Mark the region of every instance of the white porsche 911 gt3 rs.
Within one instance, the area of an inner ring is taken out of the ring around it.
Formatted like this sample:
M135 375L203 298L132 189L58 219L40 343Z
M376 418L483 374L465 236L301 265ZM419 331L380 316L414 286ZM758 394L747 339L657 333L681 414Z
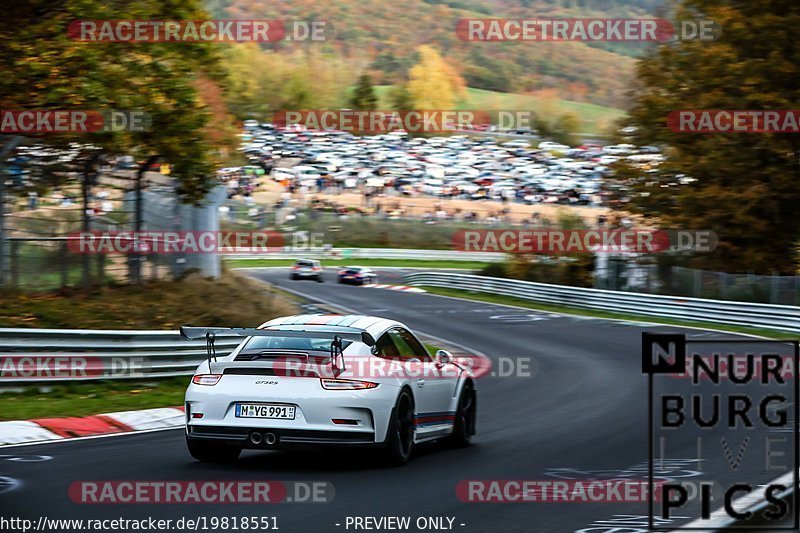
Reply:
M383 318L358 315L297 315L270 320L258 328L213 328L181 327L184 338L208 340L209 358L197 368L185 396L187 445L192 456L201 461L234 461L244 449L272 449L297 445L344 445L382 448L388 460L395 464L406 464L415 444L446 437L455 446L467 446L475 432L477 398L474 380L468 368L458 364L447 351L439 350L433 358L415 335L401 323ZM246 337L230 355L217 358L213 352L214 337L224 335L240 335Z

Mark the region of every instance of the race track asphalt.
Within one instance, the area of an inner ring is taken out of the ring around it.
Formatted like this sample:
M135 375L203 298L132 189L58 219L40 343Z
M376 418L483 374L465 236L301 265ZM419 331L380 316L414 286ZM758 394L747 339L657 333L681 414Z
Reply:
M457 499L455 487L462 480L511 479L539 480L609 478L646 479L648 455L648 404L647 377L641 371L641 332L684 332L691 338L708 340L731 338L730 334L652 325L575 317L421 294L335 284L291 281L283 269L248 270L248 274L306 296L311 303L340 305L345 309L399 320L416 331L444 339L491 357L495 370L512 361L528 362L529 376L486 376L478 381L478 433L471 447L454 451L433 443L419 448L413 460L403 468L387 468L363 453L246 452L235 466L195 463L186 451L182 430L176 430L3 449L0 458L0 475L16 480L17 486L0 494L1 515L29 518L165 518L227 516L276 516L281 532L355 531L345 527L347 517L396 516L423 517L454 517L454 531L629 533L646 532L647 503L466 503ZM329 503L286 503L267 505L76 504L66 494L71 483L83 480L283 480L328 481L335 487L335 499ZM700 468L690 460L697 456L693 439L673 439L658 474L664 478L726 481L726 469ZM765 472L748 458L742 467L755 482L766 482L782 472ZM381 283L401 283L401 271L380 271ZM51 457L40 461L8 460L38 455ZM662 525L676 526L687 521L679 519ZM729 443L736 450L741 439Z

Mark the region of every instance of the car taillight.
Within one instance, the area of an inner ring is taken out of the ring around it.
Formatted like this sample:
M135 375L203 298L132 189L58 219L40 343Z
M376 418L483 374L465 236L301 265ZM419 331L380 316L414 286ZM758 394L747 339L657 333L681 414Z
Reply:
M360 390L376 388L379 384L374 382L354 380L338 379L321 378L320 381L323 388L329 390Z
M218 383L222 376L221 374L199 374L192 377L192 384L211 386L215 385Z
M292 266L292 270L297 270L301 267L294 265L296 266Z
M347 274L347 271L346 270L342 270L338 272L339 275L343 275Z
M320 271L323 269L319 267L314 267L313 270L316 271Z

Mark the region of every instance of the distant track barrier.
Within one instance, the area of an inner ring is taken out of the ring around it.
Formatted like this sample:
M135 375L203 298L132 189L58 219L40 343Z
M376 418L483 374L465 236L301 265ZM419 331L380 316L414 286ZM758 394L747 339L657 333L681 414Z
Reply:
M429 286L503 295L528 301L642 316L650 316L699 322L707 322L800 332L800 307L647 294L565 286L455 273L417 272L404 276L404 283L413 286Z

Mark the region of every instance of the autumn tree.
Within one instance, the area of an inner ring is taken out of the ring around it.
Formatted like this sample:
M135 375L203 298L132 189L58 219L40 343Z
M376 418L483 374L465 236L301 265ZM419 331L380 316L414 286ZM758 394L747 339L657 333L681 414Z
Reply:
M215 47L206 43L104 43L81 42L71 39L67 31L70 22L78 20L195 20L207 18L199 0L132 0L127 2L92 0L66 0L55 3L45 0L33 0L6 4L0 23L0 40L4 43L0 63L0 109L97 110L137 110L146 112L152 119L151 129L143 132L117 131L90 134L72 133L47 137L47 143L65 145L71 142L89 143L107 153L129 153L144 158L156 153L173 165L173 174L180 182L182 192L190 199L200 198L208 188L213 175L212 146L202 132L209 119L209 110L199 95L197 82L202 76L207 82L221 76Z
M435 49L429 46L423 45L418 48L419 62L409 70L408 90L419 109L452 109L458 100L464 97L465 91L464 81L460 76L441 56Z
M798 109L800 102L800 49L797 45L797 29L800 25L800 4L795 0L682 0L676 12L677 20L712 19L724 29L721 38L713 41L682 41L661 46L639 64L630 123L639 127L635 139L641 144L659 143L667 146L668 160L654 173L637 172L626 181L634 188L630 208L662 226L713 230L719 237L719 246L714 253L695 255L693 266L735 272L797 274L796 246L800 237L800 217L796 216L800 199L800 135L781 133L734 133L700 134L674 132L667 126L666 117L670 112L683 109L774 110Z

